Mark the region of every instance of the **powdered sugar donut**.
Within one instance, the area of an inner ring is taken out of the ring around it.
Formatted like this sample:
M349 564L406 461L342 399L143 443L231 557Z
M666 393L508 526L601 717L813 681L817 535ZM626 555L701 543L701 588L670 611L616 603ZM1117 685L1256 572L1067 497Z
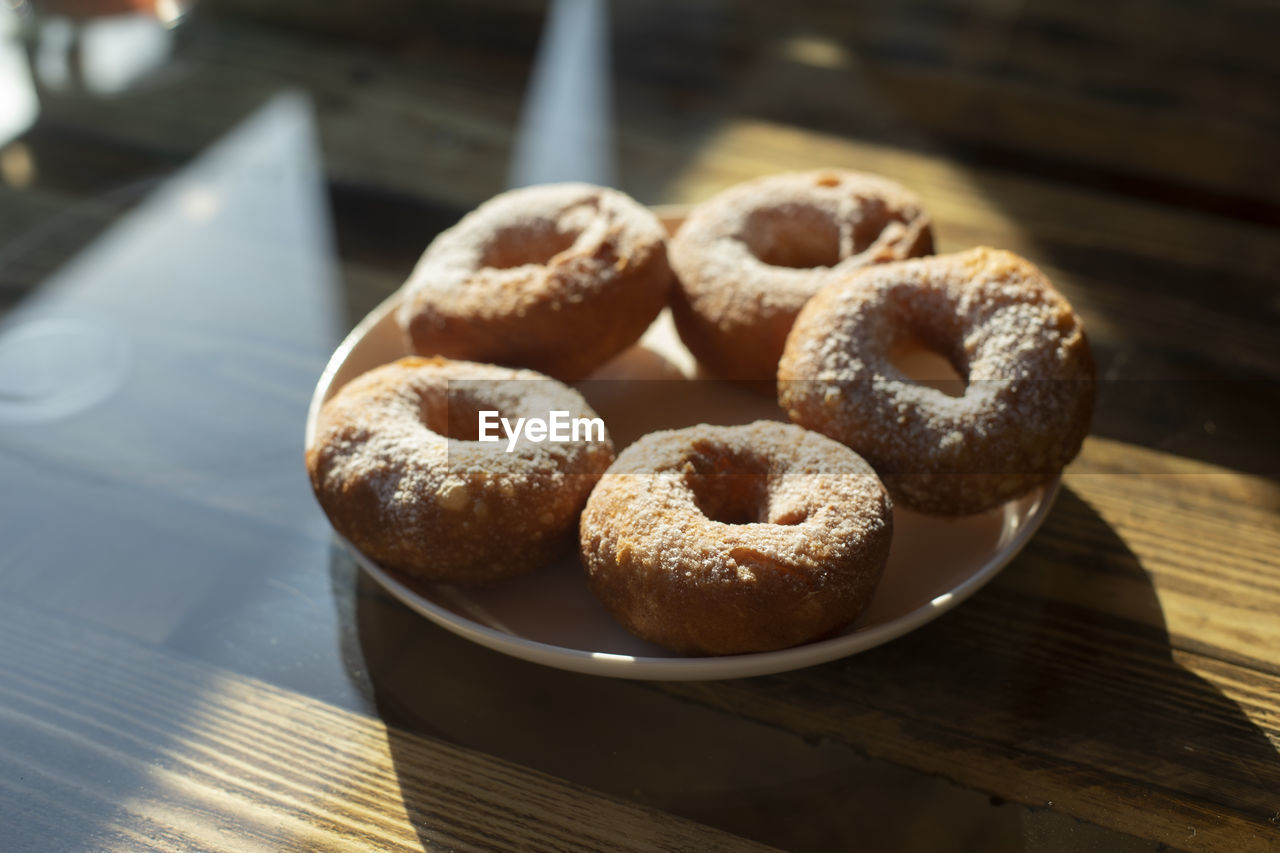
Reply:
M315 494L336 530L367 556L384 566L423 580L476 584L516 575L546 563L566 545L591 488L613 459L612 446L605 432L568 441L520 441L507 453L508 442L479 442L479 412L493 410L513 421L520 416L547 419L550 412L563 411L572 419L596 417L578 392L535 372L465 362L411 357L372 370L347 383L319 412L315 439L305 456Z
M795 422L837 439L866 457L901 503L933 514L967 514L993 508L1052 479L1078 452L1090 426L1095 394L1095 369L1081 321L1045 276L1025 259L1005 251L979 248L964 252L867 268L823 290L803 309L790 334L778 371L780 403ZM913 340L945 357L966 382L962 396L955 397L909 379L892 361L894 351Z
M773 381L788 331L801 308L824 285L843 278L859 267L931 253L932 245L931 220L917 197L896 183L873 175L836 170L775 174L732 187L695 207L670 244L671 263L678 280L671 303L681 339L705 367L724 378Z
M793 425L762 421L741 427L702 426L647 434L624 451L592 492L580 523L580 551L593 592L625 627L639 636L681 653L717 655L780 649L828 636L851 623L869 602L886 565L892 531L891 501L883 485L865 461L841 444Z
M534 186L506 192L486 202L433 240L403 288L397 319L415 353L528 367L561 379L580 379L637 340L664 305L672 278L666 256L665 232L654 214L617 190L579 183Z

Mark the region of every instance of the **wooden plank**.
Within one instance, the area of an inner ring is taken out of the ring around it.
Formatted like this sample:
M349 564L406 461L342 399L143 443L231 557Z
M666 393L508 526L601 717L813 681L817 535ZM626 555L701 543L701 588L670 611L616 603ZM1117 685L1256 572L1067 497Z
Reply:
M1280 485L1268 479L1248 476L1121 443L1091 438L1078 462L1070 469L1065 481L1079 501L1065 507L1043 531L1043 543L1057 551L1059 579L1053 591L1060 601L1070 601L1089 585L1088 575L1115 558L1134 561L1143 569L1158 604L1151 627L1167 630L1171 646L1280 676L1280 568L1275 555L1280 553ZM1113 598L1084 594L1104 614L1126 607L1134 598L1118 590ZM1280 714L1279 694L1270 712ZM1009 582L1016 582L1025 575L1012 573ZM1089 514L1104 523L1089 525Z
M55 617L1 604L0 633L6 653L0 663L0 789L0 819L9 849L179 849L224 850L326 849L587 850L771 850L688 821L612 799L531 770L383 726L379 721L221 670L189 663Z
M679 132L659 115L622 115L619 140L624 172L645 182L630 188L647 202L698 200L730 183L771 171L829 165L861 168L893 176L920 192L936 216L940 248L948 251L982 242L1021 252L1046 267L1081 310L1102 344L1184 352L1198 359L1272 376L1280 375L1272 339L1272 279L1280 263L1280 246L1269 229L1209 215L1021 178L996 170L963 168L940 158L748 120L721 122L705 138ZM423 61L384 64L374 84L352 84L352 70L369 61L366 50L327 45L216 19L189 31L170 75L174 83L124 95L108 104L77 97L51 98L45 110L52 127L77 128L166 157L198 149L288 80L304 85L318 97L320 127L329 175L336 181L465 210L502 187L520 92L483 87L469 89L465 77L433 75ZM1206 308L1201 294L1209 284L1225 297ZM234 49L244 61L228 66L224 56ZM193 98L203 103L198 115L185 108Z
M1171 662L1154 657L1140 662L1140 672L1120 668L1103 678L1087 677L1061 682L1058 653L1042 656L1016 652L1002 657L963 636L987 622L957 618L949 631L928 630L907 643L914 651L898 654L901 648L787 677L714 684L669 684L662 688L680 696L814 738L831 739L870 755L941 776L1002 798L1072 816L1181 849L1197 851L1273 851L1279 840L1275 745L1240 723L1237 703L1204 691L1204 675L1228 665L1178 652ZM1231 691L1231 697L1273 695L1280 685L1235 667L1229 671L1248 685ZM1040 675L1012 696L1001 689L1030 670ZM1024 639L1015 629L990 646L1007 647ZM1060 643L1068 643L1076 625L1058 626ZM1112 644L1086 649L1095 656L1111 654ZM1016 626L1018 604L1003 611ZM1139 684L1126 683L1144 671L1152 677ZM1182 683L1171 699L1165 699L1174 680ZM1187 715L1171 727L1168 716ZM1218 742L1204 755L1206 741Z
M997 156L1014 168L1034 168L1047 161L1098 185L1109 176L1144 176L1153 188L1166 185L1193 192L1197 188L1266 201L1273 207L1280 194L1280 173L1266 152L1280 144L1274 88L1275 62L1272 45L1280 20L1273 7L1227 8L1194 2L1174 11L1154 3L1127 4L1122 14L1095 15L1060 1L1021 6L923 0L914 3L861 3L857 15L838 5L806 4L799 10L760 6L739 29L747 45L774 45L774 56L760 55L730 88L735 112L814 130L855 135L897 145L935 147Z
M719 2L665 2L617 5L612 9L614 66L622 111L676 113L687 125L700 115L749 116L899 145L989 150L1025 166L1049 158L1078 174L1135 175L1190 190L1204 188L1244 198L1280 199L1280 175L1268 153L1277 143L1273 43L1280 16L1267 5L1134 3L1102 16L1061 1L1016 6L935 0L859 3L856 9L828 2L729 8ZM530 2L439 3L428 13L381 0L382 12L333 10L320 13L298 0L221 0L218 9L328 35L359 36L404 54L431 55L444 75L495 80L503 63L530 60L542 10ZM383 18L397 20L395 29L375 24ZM519 89L523 80L507 78L505 85Z
M815 130L871 136L895 144L982 152L990 149L1011 168L1032 168L1048 160L1098 185L1115 173L1191 190L1204 189L1232 198L1256 199L1270 206L1280 201L1280 173L1265 152L1280 143L1272 116L1251 117L1253 103L1262 103L1265 74L1241 75L1232 80L1202 79L1182 90L1159 88L1159 74L1148 67L1140 77L1100 82L1085 80L1056 85L1054 78L1081 68L1117 65L1043 54L1053 65L1031 62L996 73L946 62L896 61L891 51L918 49L920 44L908 43L876 55L874 45L856 44L851 52L857 86L870 94L853 100L844 111L831 108L830 91L849 79L850 71L797 67L781 62L762 65L744 88L743 112L779 123L816 125ZM995 64L1015 63L1017 53L1002 48L1021 39L1010 34L996 49ZM1237 92L1253 87L1248 104L1230 103L1233 81ZM882 110L888 117L875 122L861 115ZM1200 100L1186 103L1187 90L1203 92ZM1133 46L1116 45L1116 54L1133 53ZM1210 105L1202 100L1217 95L1224 103Z
M215 18L187 32L172 70L173 83L127 94L108 105L84 97L51 97L47 109L55 125L89 127L102 136L160 151L189 152L206 143L287 81L307 87L319 97L319 117L333 177L471 207L501 185L522 89L503 90L474 85L455 69L445 80L421 61L386 62L375 84L352 84L352 70L368 60L366 49L323 44ZM693 201L735 180L770 170L853 163L897 177L927 196L941 219L976 218L986 231L1023 229L1094 247L1100 237L1106 245L1196 263L1268 273L1280 253L1268 229L1243 227L1236 222L1050 186L989 170L968 170L938 158L742 118L720 117L711 139L672 139L672 120L661 115L620 115L624 161L665 156L672 161L664 186L636 188L648 203ZM195 116L181 108L197 95L205 108ZM243 56L244 63L228 67L224 57L232 49ZM470 166L476 171L455 175L456 166Z

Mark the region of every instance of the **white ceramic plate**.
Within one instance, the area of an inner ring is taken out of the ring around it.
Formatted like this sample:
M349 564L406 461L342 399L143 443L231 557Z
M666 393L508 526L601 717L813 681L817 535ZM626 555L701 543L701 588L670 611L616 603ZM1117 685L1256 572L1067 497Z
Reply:
M870 607L855 624L838 637L781 651L721 657L683 657L636 638L614 621L591 594L575 555L534 573L478 589L439 584L407 585L344 542L359 564L395 597L442 627L487 647L523 659L571 671L626 678L679 680L733 678L781 672L833 660L880 645L935 619L974 593L1016 555L1047 515L1060 485L1056 480L1048 486L991 512L961 519L940 519L901 509L895 511L893 544L886 572ZM602 368L594 378L620 380L584 383L580 388L607 423L618 450L652 429L679 427L701 422L732 424L767 418L781 419L781 412L766 398L726 384L699 382L696 395L673 395L671 382L683 382L695 375L696 363L680 341L665 311L636 346ZM370 369L406 354L393 317L393 300L386 301L361 322L334 353L313 395L306 430L307 445L312 443L319 406L346 382Z

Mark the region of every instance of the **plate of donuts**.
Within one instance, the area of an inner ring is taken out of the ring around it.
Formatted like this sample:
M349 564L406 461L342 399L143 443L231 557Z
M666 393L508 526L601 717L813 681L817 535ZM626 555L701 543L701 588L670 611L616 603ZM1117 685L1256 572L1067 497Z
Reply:
M982 247L934 256L930 220L918 198L892 181L852 172L821 170L770 176L735 187L694 208L645 208L616 190L583 184L542 185L500 194L436 238L402 288L362 320L335 351L314 391L306 425L306 460L313 487L340 540L370 576L404 604L453 633L510 656L570 671L631 679L696 680L748 677L808 667L870 649L923 626L971 596L1011 561L1046 519L1059 490L1061 469L1080 451L1092 414L1096 375L1081 321L1043 273L1015 254ZM553 436L556 415L574 424L572 435Z
M927 624L971 596L1011 561L1047 517L1059 487L1057 480L988 512L952 519L893 509L894 536L886 569L869 606L852 626L831 638L777 651L721 656L686 656L637 638L622 627L590 591L578 555L570 555L533 572L481 587L415 581L381 566L339 536L360 566L395 598L441 627L486 647L525 660L570 671L630 679L710 680L778 673L831 661L873 648ZM759 420L786 420L776 404L754 391L701 378L696 361L682 345L669 313L664 311L636 344L580 384L595 409L604 416L619 451L645 433L697 423L744 424ZM314 392L307 425L308 445L314 439L316 418L323 403L351 379L408 354L394 317L396 300L391 298L366 317L335 351ZM692 393L674 391L683 382Z

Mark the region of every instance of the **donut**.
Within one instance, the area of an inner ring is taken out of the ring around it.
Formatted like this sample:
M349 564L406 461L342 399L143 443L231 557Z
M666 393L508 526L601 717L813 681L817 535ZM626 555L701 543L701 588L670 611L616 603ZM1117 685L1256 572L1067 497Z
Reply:
M665 231L654 214L620 191L581 183L532 186L507 192L490 199L438 236L428 247L401 290L397 321L414 353L532 368L562 380L580 379L636 341L664 306L672 278L666 255Z
M613 460L612 445L602 427L590 435L579 432L576 441L535 441L525 435L509 453L509 441L480 442L480 411L496 411L513 423L520 417L548 420L550 412L563 411L573 418L596 417L578 392L533 371L435 358L407 357L369 371L343 386L322 408L305 460L316 497L336 530L369 558L412 579L467 584L484 583L523 573L543 565L570 543L577 517L594 483Z
M869 267L823 290L803 308L790 334L778 370L779 403L795 423L814 429L853 448L873 465L899 503L930 514L965 515L994 508L1052 480L1076 456L1088 431L1095 398L1095 369L1082 322L1044 274L1023 258L1006 251L980 247L966 252ZM912 380L893 362L897 354L916 345L944 356L965 383L960 397Z
M694 208L671 241L670 258L678 283L672 294L672 310L681 339L705 368L723 379L766 380L771 388L788 331L801 308L823 286L865 266L932 253L931 221L918 198L898 184L874 175L837 170L776 174L733 186Z
M853 622L869 603L887 562L892 531L891 501L886 490L867 462L839 443L791 424L762 421L742 426L700 426L648 434L623 451L592 492L580 521L579 546L591 590L620 623L635 635L677 652L698 655L722 655L774 650L828 637Z

